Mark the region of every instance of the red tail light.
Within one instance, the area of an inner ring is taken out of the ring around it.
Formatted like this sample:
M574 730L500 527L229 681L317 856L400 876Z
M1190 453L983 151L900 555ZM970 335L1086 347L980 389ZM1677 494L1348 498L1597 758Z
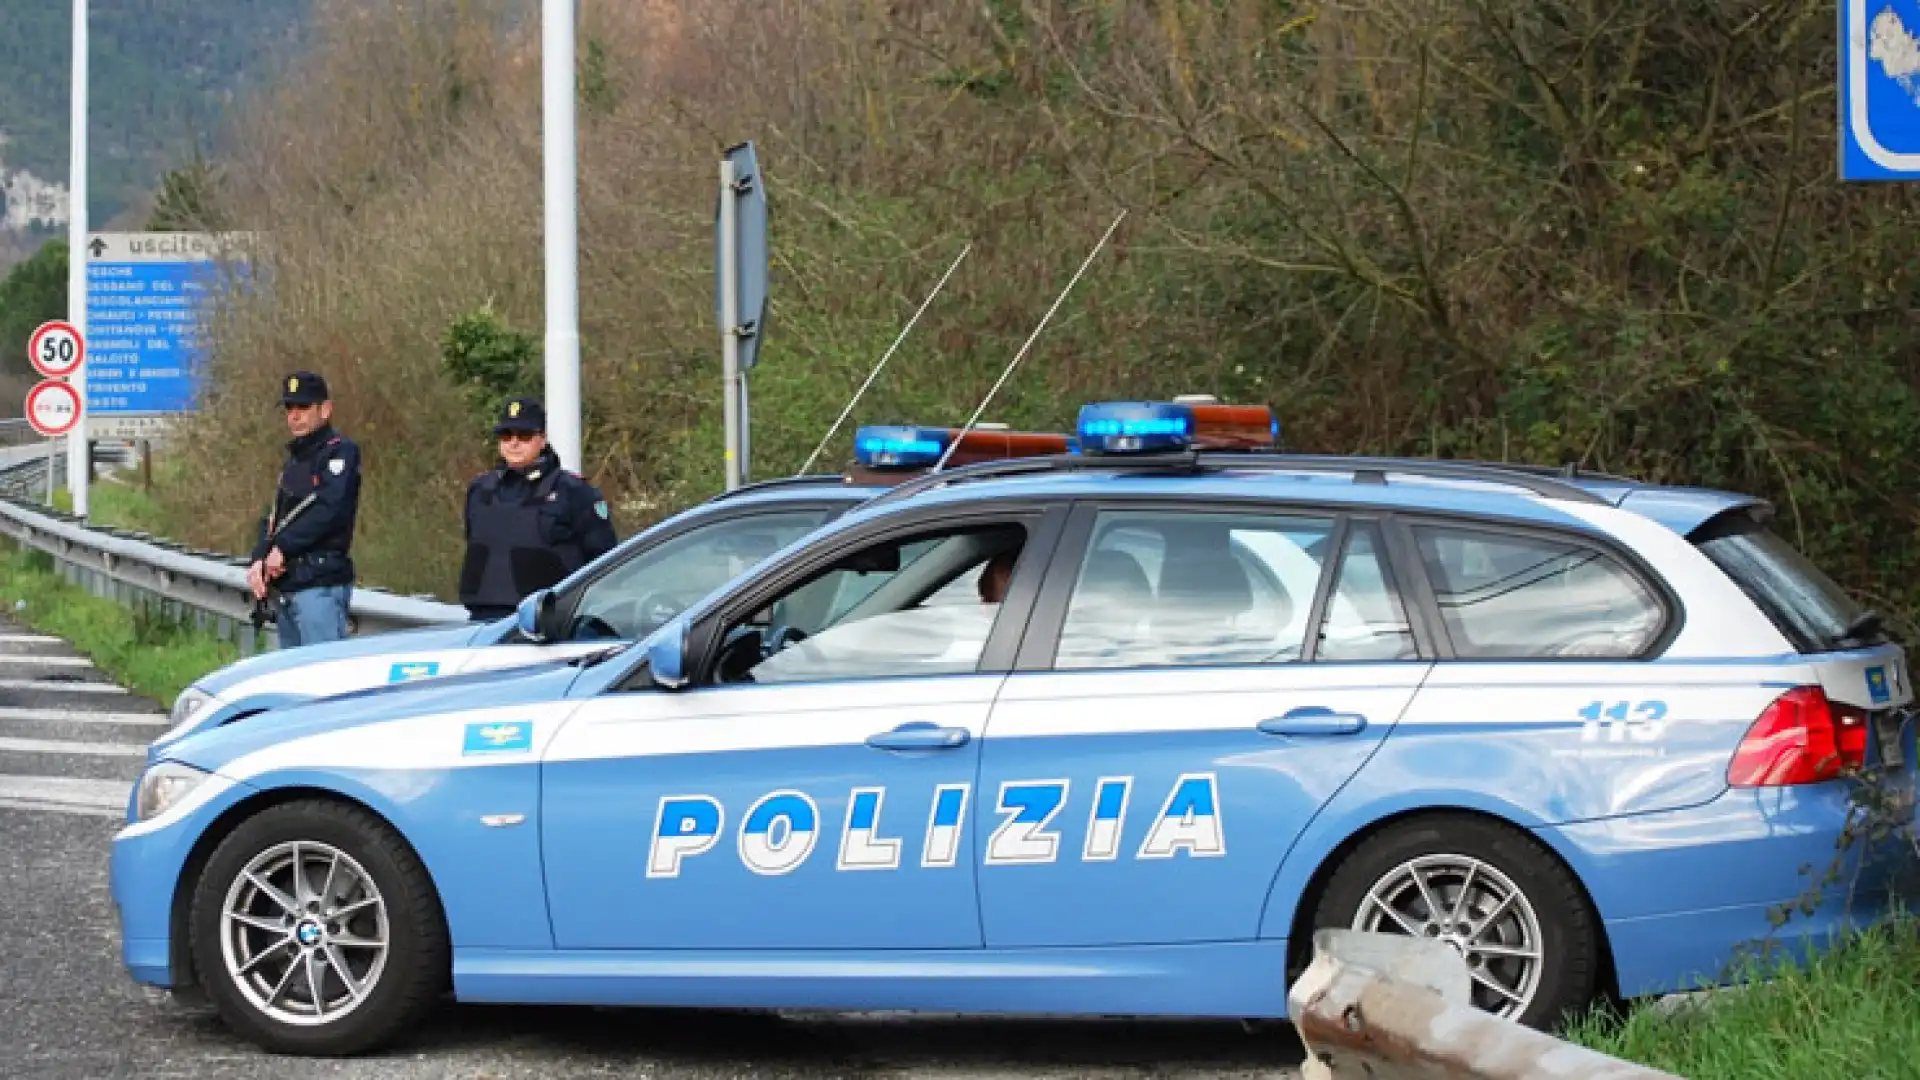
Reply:
M1863 710L1830 702L1819 686L1800 686L1787 691L1774 700L1749 728L1729 765L1728 780L1733 787L1781 786L1818 783L1835 778L1847 770L1864 766L1867 740L1867 717Z

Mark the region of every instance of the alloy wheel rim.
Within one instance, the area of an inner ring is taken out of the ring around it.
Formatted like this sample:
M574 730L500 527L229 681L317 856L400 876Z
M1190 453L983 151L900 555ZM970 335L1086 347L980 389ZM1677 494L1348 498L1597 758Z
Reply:
M358 1010L377 986L391 953L391 930L386 902L369 873L353 858L334 846L316 841L286 841L257 854L233 879L222 907L220 941L229 980L257 1011L288 1025L313 1027L333 1023Z
M1543 937L1539 918L1528 897L1505 875L1487 862L1464 855L1440 854L1410 859L1381 876L1363 899L1353 921L1352 930L1431 938L1448 944L1464 959L1470 976L1470 999L1476 1007L1509 1020L1525 1012L1538 992L1544 966Z

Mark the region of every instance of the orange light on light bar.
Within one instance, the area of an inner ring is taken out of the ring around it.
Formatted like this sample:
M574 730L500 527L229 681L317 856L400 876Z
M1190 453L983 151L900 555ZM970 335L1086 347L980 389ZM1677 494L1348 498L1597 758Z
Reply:
M960 438L946 464L950 467L988 461L1016 459L1068 453L1069 437L1063 433L1016 432L996 430L971 430Z
M1194 428L1191 445L1195 449L1218 450L1249 449L1271 449L1275 443L1275 422L1271 409L1265 406L1242 406L1218 404L1191 404L1186 406L1193 416Z

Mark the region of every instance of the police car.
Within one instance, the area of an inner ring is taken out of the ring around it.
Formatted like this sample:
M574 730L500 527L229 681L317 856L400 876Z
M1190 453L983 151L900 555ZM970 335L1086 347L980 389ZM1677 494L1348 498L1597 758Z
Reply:
M1740 946L1771 934L1791 946L1883 909L1901 863L1848 852L1860 873L1776 931L1770 909L1805 896L1849 817L1850 766L1891 765L1885 796L1911 820L1915 777L1908 659L1849 598L1766 527L1764 503L1738 494L1472 463L1202 451L1193 407L1153 402L1086 406L1076 452L934 472L876 495L681 612L647 640L573 659L296 704L179 740L139 778L110 862L126 967L140 984L205 991L239 1032L276 1051L349 1055L390 1042L443 991L468 1002L1278 1018L1318 926L1436 937L1459 951L1481 1008L1538 1027L1604 993L1643 997L1717 981Z
M747 485L682 512L638 534L559 584L528 598L529 632L521 633L514 618L401 631L256 654L202 677L178 695L171 713L172 726L149 747L152 754L190 734L294 702L363 689L568 658L598 651L611 639L639 640L681 609L795 539L946 456L950 466L1069 451L1074 441L1064 433L1006 431L1003 425L984 425L968 431L924 426L875 425L855 431L855 464L846 475L804 475Z

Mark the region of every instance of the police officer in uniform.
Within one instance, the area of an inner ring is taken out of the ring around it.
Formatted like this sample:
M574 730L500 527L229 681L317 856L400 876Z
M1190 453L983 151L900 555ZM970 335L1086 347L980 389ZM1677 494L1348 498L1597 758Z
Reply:
M544 408L537 399L522 397L508 401L496 426L501 463L469 483L465 515L466 550L459 587L461 601L475 621L489 621L510 615L525 596L556 583L617 545L608 505L599 491L577 474L566 470L546 441Z
M317 373L302 371L289 375L282 386L282 400L291 441L271 508L261 523L247 578L255 597L266 601L270 592L278 594L275 616L282 648L342 639L350 633L348 617L355 570L350 554L361 484L361 458L358 446L331 426L332 406L326 381Z

